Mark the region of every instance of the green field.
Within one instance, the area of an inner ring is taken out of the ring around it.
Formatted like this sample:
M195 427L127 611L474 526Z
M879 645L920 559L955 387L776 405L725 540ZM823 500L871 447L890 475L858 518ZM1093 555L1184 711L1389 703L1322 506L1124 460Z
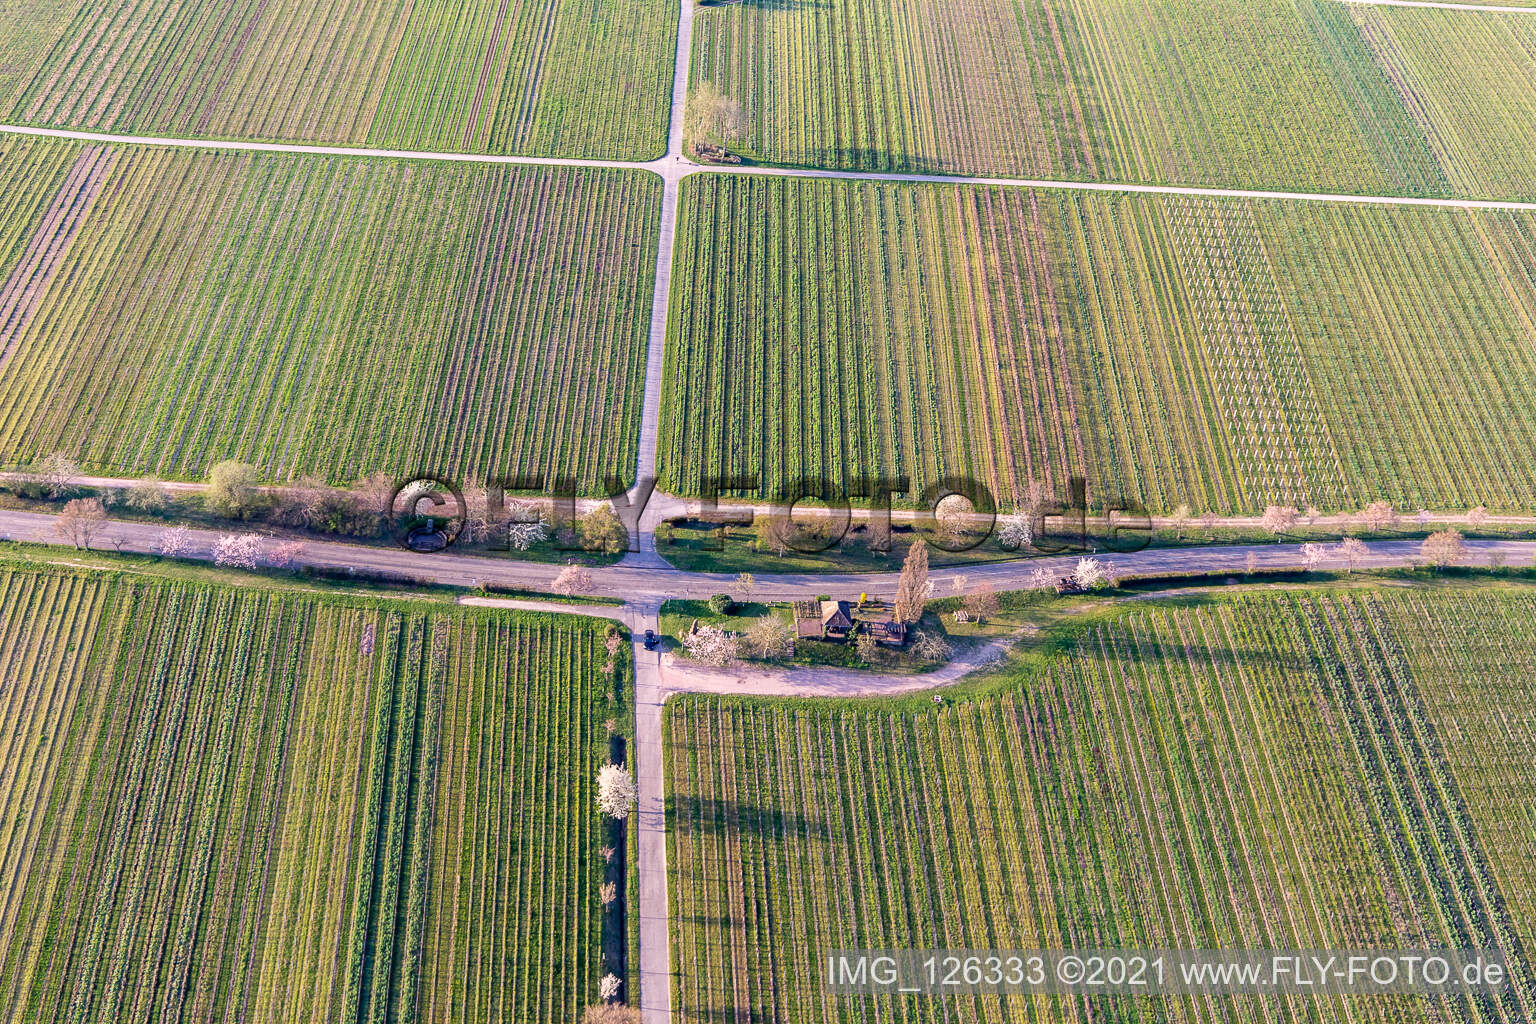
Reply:
M741 103L749 122L740 152L770 162L880 170L993 173L1029 177L1145 181L1361 192L1443 192L1449 188L1424 139L1344 8L1333 0L1153 0L1052 0L883 3L873 0L729 4L701 12L696 25L692 80L713 82Z
M0 917L0 1016L27 1021L195 1020L540 1022L573 1019L597 992L603 833L592 790L596 768L608 757L609 682L600 674L603 634L590 620L503 614L59 570L28 569L0 565L0 700L6 756L0 774L0 821L8 885Z
M1079 629L1056 658L937 710L922 695L899 704L744 701L685 696L668 706L672 839L669 861L677 1008L688 1020L863 1021L1529 1021L1536 1007L1530 951L1536 941L1536 852L1530 806L1535 737L1536 594L1524 587L1504 590L1431 588L1258 595L1120 610ZM1510 987L1497 999L1227 997L1223 998L833 997L822 992L820 957L832 949L1403 948L1500 947L1516 970Z
M221 459L241 458L274 479L314 472L340 483L368 472L436 471L458 480L514 474L575 478L586 490L601 490L604 476L634 473L661 186L650 173L110 147L117 158L0 372L0 461L16 463L61 448L95 469L196 478ZM84 149L65 143L31 144L14 173L27 175L28 189L7 195L0 244L13 252L40 230L49 187Z
M402 4L373 0L361 2L200 4L189 0L19 0L0 6L0 117L13 122L158 135L242 138L502 153L648 159L663 152L678 15L667 0L549 0L535 5L496 0Z
M1536 16L1458 11L1360 6L1350 11L1377 54L1459 192L1536 197L1536 169L1530 155L1536 151Z
M1006 508L1036 479L1063 496L1070 475L1086 476L1092 496L1133 496L1155 510L1258 512L1270 503L1348 511L1382 497L1402 508L1536 508L1536 466L1516 454L1536 447L1536 218L1522 214L1294 202L1108 195L967 186L927 186L722 176L692 177L684 186L659 454L664 490L700 494L707 474L756 475L770 496L801 479L827 479L844 494L860 478L906 476L918 491L948 476L982 481Z

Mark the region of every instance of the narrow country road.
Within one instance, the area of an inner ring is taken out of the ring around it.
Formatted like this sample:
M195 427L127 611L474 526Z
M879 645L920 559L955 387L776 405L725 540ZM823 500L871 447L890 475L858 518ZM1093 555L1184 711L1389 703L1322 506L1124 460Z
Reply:
M449 552L425 554L387 546L371 546L330 541L309 541L295 560L295 566L404 574L422 583L466 587L484 584L548 591L563 566ZM1302 566L1301 545L1268 543L1211 547L1150 549L1134 553L1098 555L1123 575L1142 576L1243 574L1250 554L1259 570L1294 569ZM736 575L621 564L591 569L595 595L615 597L632 604L659 603L670 598L702 598L731 589ZM865 574L757 573L752 597L777 601L808 598L824 592L862 592L888 598L894 595L898 572ZM1022 559L932 570L930 576L941 589L958 575L975 584L986 580L1000 590L1028 589L1037 566L1059 575L1072 570L1077 554ZM156 555L171 525L109 520L93 542L95 549ZM0 509L0 538L67 545L54 531L56 516ZM1530 565L1536 554L1536 540L1476 540L1467 542L1469 564L1488 564L1490 558L1500 558L1508 565ZM1356 568L1392 568L1416 564L1421 544L1417 539L1367 542L1368 553ZM190 530L185 557L210 562L220 531ZM1321 567L1342 567L1336 559L1325 559Z
M754 165L701 165L673 153L655 161L637 162L515 156L453 152L393 150L296 144L225 141L207 139L118 135L0 124L0 132L113 144L362 157L376 157L411 160L602 168L653 172L663 178L664 194L675 197L681 179L693 174L725 174L926 184L975 185L1062 191L1295 201L1317 203L1526 212L1536 212L1536 203L1509 200L1381 195L1167 185L1145 183L1021 178L1016 177L866 172ZM1526 10L1521 9L1487 8L1491 10Z

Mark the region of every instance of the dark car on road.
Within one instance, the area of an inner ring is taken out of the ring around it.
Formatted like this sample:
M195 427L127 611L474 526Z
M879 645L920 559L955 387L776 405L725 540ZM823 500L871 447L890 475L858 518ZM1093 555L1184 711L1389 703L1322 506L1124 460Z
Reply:
M648 629L644 631L643 642L646 650L654 650L657 646L658 642L658 638L654 630Z

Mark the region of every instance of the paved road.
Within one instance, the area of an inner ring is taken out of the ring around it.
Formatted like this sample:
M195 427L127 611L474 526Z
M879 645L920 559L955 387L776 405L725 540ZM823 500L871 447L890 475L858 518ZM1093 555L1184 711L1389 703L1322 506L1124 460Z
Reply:
M662 682L659 652L646 651L639 639L646 628L658 629L659 602L652 602L635 609L633 623L635 675L635 774L638 790L637 827L637 864L639 888L640 1004L644 1024L668 1024L671 1018L671 988L666 819L666 786L662 721L667 692Z
M482 583L547 590L562 566L448 552L425 554L389 547L311 540L297 559L298 564L323 568L368 570L407 574L423 582L466 587ZM1260 569L1296 568L1302 564L1300 544L1257 544L1214 547L1151 549L1135 553L1100 555L1122 573L1137 575L1242 573L1251 554ZM700 598L731 589L735 574L695 573L676 569L621 564L593 569L594 593L643 604L672 598ZM823 592L864 592L883 597L893 596L898 573L867 574L757 573L752 597L779 601L810 597ZM1075 564L1076 556L1068 555L938 569L929 574L941 591L957 575L973 583L988 581L1000 589L1026 589L1036 567L1063 574ZM98 549L153 554L172 528L163 524L109 521L94 544ZM65 545L52 531L55 516L0 509L0 536ZM1511 565L1529 565L1536 556L1536 541L1468 541L1469 562L1485 564L1492 555ZM1368 542L1369 554L1356 565L1361 569L1413 565L1420 549L1418 540ZM190 530L187 557L211 561L219 531Z

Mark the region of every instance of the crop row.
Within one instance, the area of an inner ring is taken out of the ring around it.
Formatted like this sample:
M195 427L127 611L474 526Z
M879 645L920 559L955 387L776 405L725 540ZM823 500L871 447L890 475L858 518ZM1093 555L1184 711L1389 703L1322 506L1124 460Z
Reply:
M1259 511L1271 503L1347 511L1383 497L1402 508L1536 507L1536 467L1518 455L1536 443L1529 392L1536 383L1536 221L1529 214L1201 198L1085 195L1052 191L709 176L685 183L658 453L663 487L675 493L699 493L706 474L757 475L768 493L809 477L847 489L861 480L906 476L918 491L948 476L979 479L1006 507L1038 479L1063 495L1069 476L1085 476L1095 497L1131 496L1152 509Z
M0 78L0 96L10 120L126 132L360 144L369 142L425 149L644 159L660 155L669 94L676 13L660 0L512 4L505 0L479 0L473 4L361 2L208 5L179 0L86 1L68 22L67 5L23 4L0 13L0 58L14 51L17 59Z
M130 581L2 566L0 570L0 710L5 722L0 788L0 845L7 871L0 892L0 1016L26 1020L260 1019L266 1021L539 1021L573 1019L598 992L602 834L592 786L608 751L601 633L573 620L415 609L136 578Z
M1458 191L1471 195L1522 198L1536 197L1536 173L1529 158L1536 141L1536 18L1478 12L1366 6L1351 8L1350 12L1432 149L1437 160Z
M1450 190L1424 138L1354 23L1333 0L1265 0L1237 5L1201 0L1131 3L1124 0L1035 0L1008 6L981 0L927 0L895 7L870 0L834 4L786 3L721 5L698 14L692 71L694 83L710 82L741 103L748 123L737 148L771 162L873 170L999 173L1021 176L1379 192L1444 192Z
M197 477L222 458L247 460L273 478L314 472L340 481L378 470L429 469L460 479L518 474L573 478L592 491L609 475L631 475L638 432L659 187L639 173L143 151L124 151L19 343L0 383L0 458L19 460L62 447L98 468Z
M1529 663L1536 641L1527 596L1420 594L1255 598L1194 609L1143 609L1082 634L1067 656L1010 691L933 711L836 708L691 697L669 707L668 726L675 1003L685 1015L786 1021L1097 1019L1255 1020L1512 1021L1528 1019L1536 990L1529 962L1530 841L1519 839L1521 757L1531 748L1496 747L1514 718L1522 744L1531 740L1527 703L1513 716L1500 693L1472 687L1476 661L1456 660L1456 638L1479 612L1498 609L1504 653ZM867 948L1467 948L1502 948L1517 969L1510 988L1494 998L1170 998L1149 1004L1107 999L831 997L805 961L829 950ZM1443 746L1447 718L1415 677L1439 660L1460 701L1478 708L1471 750ZM1473 771L1472 749L1506 752Z

